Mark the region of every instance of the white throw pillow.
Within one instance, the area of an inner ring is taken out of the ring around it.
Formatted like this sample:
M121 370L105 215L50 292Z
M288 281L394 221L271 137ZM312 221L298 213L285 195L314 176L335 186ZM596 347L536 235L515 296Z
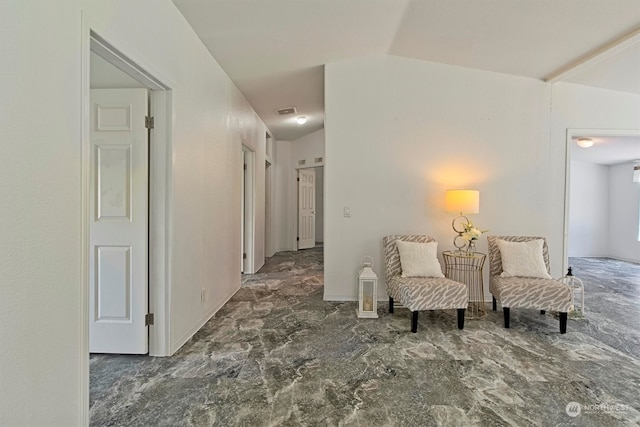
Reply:
M399 240L396 242L399 253L402 270L402 277L444 277L440 264L437 258L437 242L420 243L414 242L407 242Z
M510 242L498 239L497 242L500 252L502 261L502 270L501 277L527 277L551 279L546 267L543 256L543 240L539 239L522 242Z

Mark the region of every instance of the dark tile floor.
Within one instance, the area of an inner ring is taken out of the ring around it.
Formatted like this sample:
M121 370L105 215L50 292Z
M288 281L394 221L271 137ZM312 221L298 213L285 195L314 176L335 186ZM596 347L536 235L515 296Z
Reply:
M511 329L503 329L501 313L491 311L481 320L467 321L464 331L457 330L453 312L428 312L421 315L418 334L410 333L409 311L400 308L391 316L382 303L378 319L355 319L355 302L323 302L322 249L276 254L257 275L243 277L243 288L186 344L171 358L95 355L91 357L90 417L92 425L155 426L269 426L273 425L446 426L550 426L554 425L611 426L640 424L640 265L605 259L571 259L575 272L586 284L586 318L569 320L567 335L558 334L558 320L550 313L541 316L537 311L512 309Z

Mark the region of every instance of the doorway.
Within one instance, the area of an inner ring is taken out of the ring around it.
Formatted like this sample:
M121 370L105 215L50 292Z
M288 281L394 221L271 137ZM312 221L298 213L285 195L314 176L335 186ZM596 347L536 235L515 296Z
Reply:
M96 252L91 243L92 208L97 202L92 200L91 175L95 168L96 155L91 141L92 123L91 112L96 109L91 102L91 88L111 89L115 87L148 91L145 100L154 119L145 124L153 128L146 142L152 146L144 160L149 170L145 194L135 198L136 202L143 201L148 211L146 228L143 232L148 252L140 268L147 273L147 285L140 303L130 299L130 304L121 304L118 311L102 314L110 314L111 320L124 322L135 315L138 322L141 315L148 342L148 354L152 356L167 356L171 354L170 341L170 319L167 313L170 300L170 274L166 261L170 256L169 212L167 208L171 196L168 184L170 177L170 155L171 91L167 85L163 84L91 29L87 22L83 20L82 78L82 98L83 106L82 129L82 216L83 276L82 297L85 322L83 334L83 341L87 355L85 371L88 379L89 328L91 310L95 321L95 304L89 301L90 285L96 286L96 272L91 262ZM118 282L117 274L110 276L107 267L110 261L120 262L120 278L120 287L117 292L103 294L110 297L131 298L131 285L127 263L134 262L124 244L114 244L114 251L105 251L102 263L103 278ZM127 178L132 169L125 166L133 157L114 150L102 159L110 165L120 165L104 172L117 182ZM129 119L130 115L123 110L114 109L103 113L102 120L107 125ZM115 163L110 163L110 154L114 157ZM117 190L110 195L117 196ZM127 352L116 348L117 352ZM114 134L120 131L112 129ZM126 194L131 203L130 195Z
M242 146L242 179L241 216L241 274L254 274L254 249L253 251L255 229L254 231L254 196L255 190L254 171L255 153L250 150L244 143Z
M324 173L324 166L305 168L297 169L297 231L296 246L297 250L313 248L322 244L323 240L323 217L324 193L323 189Z
M567 129L564 237L564 259L563 271L567 270L569 257L606 257L622 259L636 262L640 261L640 244L637 239L640 228L640 184L632 182L634 162L640 158L640 130ZM580 147L577 142L582 138L589 138L593 144L589 147Z
M264 255L267 259L273 256L275 252L275 247L273 243L272 228L272 165L269 160L265 160L265 214L264 212L265 224Z

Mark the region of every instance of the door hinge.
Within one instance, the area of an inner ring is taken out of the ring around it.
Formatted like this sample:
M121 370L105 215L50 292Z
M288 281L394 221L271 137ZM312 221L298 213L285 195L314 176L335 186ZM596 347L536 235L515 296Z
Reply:
M299 176L297 179L298 183L300 180Z
M247 258L247 254L245 253L243 253L243 259L246 259Z
M243 168L244 166L244 170L247 170L247 164L244 164Z
M300 240L298 236L296 239L298 242Z
M145 127L148 129L153 129L154 127L154 117L148 116L146 116L145 119Z
M145 326L154 325L154 315L153 313L149 313L145 315Z

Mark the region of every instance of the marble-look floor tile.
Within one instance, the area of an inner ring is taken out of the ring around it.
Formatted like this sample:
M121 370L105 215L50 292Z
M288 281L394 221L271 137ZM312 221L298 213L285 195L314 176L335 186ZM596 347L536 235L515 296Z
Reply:
M596 258L571 259L575 274L586 283L586 318L569 320L567 334L559 335L557 316L532 310L512 310L511 329L503 328L501 312L488 309L486 318L466 322L464 331L457 330L454 314L442 310L420 314L418 334L410 333L410 313L403 308L390 315L382 303L379 308L380 319L356 319L354 302L323 302L323 274L322 251L318 249L276 254L257 275L243 276L241 289L201 330L172 357L91 355L90 419L94 426L465 426L603 426L640 425L640 265ZM571 418L565 409L572 401L582 405L580 414Z

